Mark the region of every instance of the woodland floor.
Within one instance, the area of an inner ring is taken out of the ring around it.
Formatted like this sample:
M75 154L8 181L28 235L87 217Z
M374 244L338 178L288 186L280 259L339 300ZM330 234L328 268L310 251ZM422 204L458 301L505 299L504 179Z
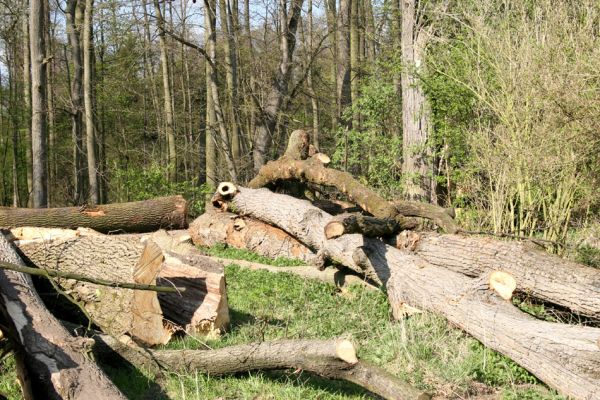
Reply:
M484 347L461 331L450 326L445 320L428 313L415 315L406 320L393 322L384 293L353 286L341 292L331 285L308 280L288 274L275 274L264 271L249 271L233 264L226 267L229 303L232 322L230 331L218 340L201 341L188 337L172 341L167 348L216 348L256 341L284 338L331 338L346 335L357 345L359 357L380 366L410 382L417 387L435 394L436 398L465 399L469 398L536 400L563 399L538 381L526 371L505 357ZM293 371L244 374L221 378L196 373L155 376L116 363L103 366L119 388L131 399L367 399L374 398L356 385L317 378L306 373ZM12 399L20 398L14 367L14 361L10 355L3 363L0 370L0 391ZM269 260L245 251L214 248L204 250L214 255L286 266L298 263L288 260Z

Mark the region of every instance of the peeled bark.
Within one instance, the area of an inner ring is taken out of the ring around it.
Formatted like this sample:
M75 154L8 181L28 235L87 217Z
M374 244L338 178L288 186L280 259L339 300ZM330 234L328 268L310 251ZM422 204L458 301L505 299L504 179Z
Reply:
M470 278L463 275L431 264L419 257L391 247L378 240L365 238L361 235L345 235L335 240L326 240L324 233L324 226L332 220L331 216L303 201L267 191L238 188L224 197L217 193L213 199L216 204L230 203L239 213L249 215L280 227L307 245L317 249L326 256L379 281L386 286L389 299L396 318L406 314L406 305L423 308L441 314L489 347L506 355L560 392L577 399L593 399L600 396L600 353L598 345L600 329L540 321L522 312L490 290L490 273L477 278Z
M307 371L331 379L346 380L354 383L386 399L403 400L407 399L426 400L432 398L427 394L413 388L403 381L380 368L358 360L354 345L347 340L282 340L231 346L214 350L156 350L142 349L130 343L122 343L109 336L103 335L95 335L96 345L94 350L101 355L114 351L134 365L153 371L160 371L163 367L169 371L197 371L215 376L257 370L297 369Z
M35 290L29 275L11 271L0 271L0 287L2 311L15 334L10 336L17 346L17 351L23 355L29 377L34 380L31 385L34 396L47 399L78 399L85 400L94 398L111 399L126 399L100 369L90 359L87 354L91 349L91 343L81 338L73 338L45 307ZM5 237L0 234L0 260L20 265L25 265Z
M87 276L107 278L120 282L153 283L163 286L184 287L185 291L181 293L158 293L107 288L88 284L58 281L81 302L96 324L105 331L117 336L127 332L137 339L148 344L166 343L174 330L183 330L192 335L215 336L229 324L229 318L223 266L203 256L190 244L188 234L171 235L162 230L149 235L123 235L109 236L82 229L76 231L54 229L24 228L11 230L19 248L28 259L41 268L70 272L76 271Z
M309 263L314 261L315 255L310 249L280 229L251 218L241 217L230 213L213 210L209 208L207 212L191 223L188 231L195 245L212 247L217 244L225 244L234 248L247 249L263 256L275 259L281 257L301 260Z
M27 226L64 228L75 229L79 227L87 227L103 233L114 232L145 232L163 228L169 228L174 229L187 227L187 205L185 199L180 196L170 196L135 202L113 204L85 207L71 207L44 209L35 209L0 207L0 227L9 228Z

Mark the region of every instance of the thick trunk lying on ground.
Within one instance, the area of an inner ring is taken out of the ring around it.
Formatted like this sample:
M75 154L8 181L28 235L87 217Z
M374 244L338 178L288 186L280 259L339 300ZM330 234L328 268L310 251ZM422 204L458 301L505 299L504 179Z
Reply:
M188 230L194 244L209 247L219 244L224 244L236 248L246 249L267 257L275 259L281 257L300 260L309 263L314 262L315 254L306 246L280 229L252 218L248 218L227 212L222 212L207 205L207 212L192 222Z
M410 250L431 264L449 269L473 277L478 276L487 271L502 270L514 276L517 282L518 290L538 299L562 306L582 315L600 319L600 270L552 255L531 243L498 240L489 237L410 232L401 234L396 238L395 246Z
M331 240L325 239L324 229L333 217L314 207L309 202L262 190L240 188L233 190L229 187L226 195L214 194L213 203L217 205L227 203L239 213L249 215L280 227L307 245L319 250L327 256L356 271L361 271L385 284L395 316L400 317L406 310L405 305L420 307L440 314L479 340L485 345L506 355L530 371L550 386L573 398L590 400L600 397L600 329L539 321L522 312L490 290L496 284L488 273L478 278L470 278L458 273L431 264L418 256L401 251L378 240L366 238L358 234L347 235Z
M349 173L325 167L322 161L315 155L308 159L303 155L309 153L301 150L290 152L290 147L295 142L290 140L285 154L280 159L269 162L261 168L258 174L248 184L249 188L260 188L276 182L283 182L292 180L325 186L334 187L367 212L380 219L393 219L399 224L398 228L409 229L414 228L415 220L406 217L415 216L430 219L447 232L454 233L458 231L458 226L447 211L434 205L407 201L389 202L370 189L353 178ZM295 155L296 157L287 156L289 154ZM305 142L299 141L300 145Z
M197 371L215 376L255 370L298 369L314 373L327 378L350 381L386 399L409 400L407 399L428 400L430 396L413 388L396 377L381 369L358 360L354 346L348 340L281 340L270 342L262 342L243 345L231 346L214 350L158 350L142 349L131 343L123 343L107 335L95 335L95 351L100 355L115 351L132 364L150 371L165 369L169 371Z
M76 229L80 227L90 228L102 233L137 232L150 232L161 228L174 229L187 228L187 207L185 199L180 196L170 196L135 202L79 207L49 208L35 209L0 207L0 228L10 228L28 226Z
M223 266L203 256L190 244L184 243L189 237L172 237L163 230L150 235L105 235L85 229L75 231L69 230L34 228L16 228L11 231L21 252L34 264L40 268L64 271L121 282L154 283L163 286L184 287L185 291L181 293L161 293L106 287L83 282L61 279L57 281L68 293L82 304L94 322L106 332L117 336L127 333L148 345L166 343L174 330L180 327L190 334L211 335L223 329L229 322Z
M31 383L24 383L26 398L32 394L35 398L54 399L78 399L85 400L94 398L111 399L126 399L99 368L92 362L87 354L91 349L91 343L83 338L75 338L70 335L45 307L34 288L30 276L17 272L0 270L0 288L3 319L3 323L11 327L13 332L9 336L14 342L20 355L17 359L24 359ZM25 265L4 236L0 233L0 260L19 265ZM5 336L11 332L4 332Z

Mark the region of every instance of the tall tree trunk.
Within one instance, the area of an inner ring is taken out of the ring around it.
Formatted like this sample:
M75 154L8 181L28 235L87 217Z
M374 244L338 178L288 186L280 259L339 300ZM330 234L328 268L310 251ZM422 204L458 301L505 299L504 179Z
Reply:
M71 107L72 129L74 172L74 194L73 199L75 204L83 204L85 196L84 194L85 188L85 174L83 144L83 64L81 42L80 36L83 17L82 5L79 0L68 0L67 4L66 23L67 34L69 38L70 48L69 56L70 62L73 66L73 77L71 87Z
M205 12L209 14L210 21L206 27L208 39L207 43L208 47L209 64L210 68L208 76L208 81L219 132L219 140L231 180L237 181L237 171L233 160L223 113L220 101L217 82L216 55L216 3L211 3L211 0L204 0Z
M307 85L309 94L311 98L312 114L312 123L313 127L312 138L314 146L318 149L319 147L320 130L319 113L319 103L314 89L313 80L313 73L312 60L308 59L307 62L310 63L307 78ZM308 33L308 56L311 57L313 50L313 42L314 38L313 25L313 0L309 0L307 13Z
M228 0L219 0L219 5L220 21L222 32L226 39L223 43L225 58L225 65L227 89L227 110L231 134L231 150L234 163L239 163L241 154L241 145L238 115L238 106L237 67L236 46L235 42L233 20Z
M290 77L292 68L292 59L296 44L296 33L301 12L303 0L292 0L291 4L292 8L290 17L288 17L286 0L279 0L280 45L281 57L278 68L274 78L262 112L257 122L256 130L254 140L253 157L254 169L256 172L266 163L266 155L269 150L272 136L275 132L276 127L281 105L288 93L288 84Z
M169 180L171 182L175 182L177 177L177 160L175 144L174 117L172 104L172 89L170 79L170 74L165 31L165 21L158 0L154 0L154 4L157 21L159 28L158 32L161 64L163 79L164 105L165 119L165 125L168 153L168 160L167 164Z
M334 95L330 98L332 102L331 107L331 131L336 131L338 120L339 119L337 109L337 93L338 81L337 76L338 54L337 27L337 21L336 0L326 0L326 17L328 33L328 40L332 55L332 61L330 65L331 70L330 71Z
M31 62L30 43L29 20L29 11L28 7L24 7L26 12L23 16L22 26L23 32L23 97L25 105L24 110L25 117L24 119L27 125L25 132L25 162L27 181L27 202L28 206L32 206L32 148L31 125L32 110L31 109ZM24 1L25 6L27 6L28 2Z
M431 128L430 115L430 108L419 79L419 73L422 68L425 46L425 33L417 24L416 0L401 0L402 26L401 38L402 64L401 84L402 88L403 145L403 174L405 178L405 194L407 198L414 200L431 201L435 193L435 179L433 179L433 169L428 143Z
M30 40L31 56L32 118L31 122L32 142L32 203L35 208L47 207L47 140L46 136L47 132L46 120L47 116L46 68L44 30L44 11L43 0L30 0Z
M350 9L350 81L351 101L353 106L354 106L352 114L352 128L356 130L360 129L360 117L356 107L358 100L359 94L360 40L359 18L360 2L362 0L349 0L351 4Z
M89 203L94 205L99 203L99 191L96 154L97 150L95 132L94 116L93 97L93 85L92 78L94 65L93 64L93 47L92 43L93 39L92 23L93 25L93 0L85 0L85 7L83 29L84 75L84 93L85 115L86 139L87 160L89 188Z
M53 199L52 194L52 189L54 185L56 174L54 173L56 164L56 143L55 120L54 89L54 49L52 41L53 35L52 24L50 16L51 12L50 5L46 0L44 3L45 8L44 12L45 18L45 28L44 32L46 45L48 64L47 68L48 108L48 157L47 162L48 178L47 183L48 189L48 204L50 205Z
M337 102L337 115L338 121L341 121L343 110L350 102L350 13L350 2L353 0L340 0L337 18L337 44L338 48L337 55L337 86L336 90Z
M209 186L216 187L217 182L217 178L216 174L218 162L218 156L215 142L216 134L215 130L216 118L211 90L211 79L212 69L209 60L205 60L206 88L206 113L205 146L206 182ZM205 26L214 26L214 20L208 12L204 12ZM205 44L207 49L209 47L209 38L207 35Z

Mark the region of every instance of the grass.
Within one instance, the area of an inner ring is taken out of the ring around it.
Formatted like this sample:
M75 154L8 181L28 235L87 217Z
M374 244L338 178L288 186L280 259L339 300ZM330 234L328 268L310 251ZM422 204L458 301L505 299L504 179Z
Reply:
M283 267L305 265L305 263L299 260L280 257L274 260L268 257L262 256L248 250L230 247L220 244L218 244L212 247L199 247L200 250L206 255L223 258L242 260L259 263Z
M226 269L229 303L232 322L230 331L217 340L210 340L206 343L213 348L264 340L284 338L324 338L347 337L357 345L359 357L382 367L420 388L445 398L463 399L477 394L498 393L502 399L557 400L562 398L542 385L530 374L507 358L486 348L459 330L453 328L442 318L426 313L400 321L392 321L385 293L367 290L359 285L339 292L333 285L308 280L289 274L275 274L264 271L252 271L230 264ZM155 376L114 363L105 370L130 399L325 399L371 399L371 395L355 385L344 382L324 380L306 373L280 372L254 372L219 378L196 373ZM259 257L235 250L212 248L210 253L221 257L238 258L249 257L253 261L266 261ZM166 348L201 348L202 344L189 336L171 342ZM5 363L3 375L0 379L0 387L14 379L10 366Z

